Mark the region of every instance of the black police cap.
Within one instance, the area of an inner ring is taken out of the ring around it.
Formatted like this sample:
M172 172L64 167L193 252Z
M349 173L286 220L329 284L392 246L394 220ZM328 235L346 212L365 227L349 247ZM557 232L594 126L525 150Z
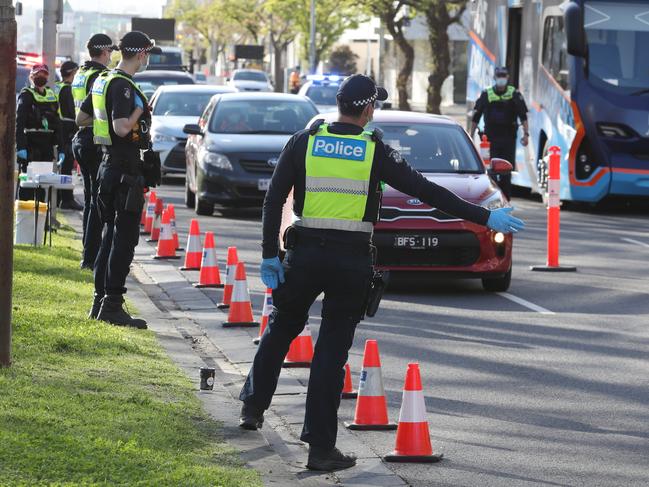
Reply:
M72 61L66 61L61 64L60 69L61 76L66 76L79 67L78 64Z
M119 50L125 52L134 52L136 53L144 51L155 54L159 54L163 51L158 47L155 47L155 43L144 33L139 31L131 31L124 35L119 44Z
M509 73L507 67L501 66L502 67L497 67L495 70L495 76L498 77L504 77L509 75Z
M111 38L107 35L102 33L98 33L91 36L87 43L87 47L88 49L92 48L104 50L117 50L117 46L113 42Z
M381 87L377 87L375 82L370 78L361 74L355 74L345 79L339 87L337 94L337 98L342 102L351 104L355 106L363 106L372 103L377 100L384 101L389 97L387 91Z

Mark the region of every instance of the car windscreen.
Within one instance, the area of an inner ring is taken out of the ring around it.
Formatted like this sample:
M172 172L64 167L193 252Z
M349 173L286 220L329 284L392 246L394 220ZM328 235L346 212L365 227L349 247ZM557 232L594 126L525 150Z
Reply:
M147 76L145 73L140 75L136 75L133 79L137 82L145 82L149 83L155 87L166 85L175 85L194 84L194 80L189 76L171 76L167 77L157 76Z
M308 88L306 92L306 96L312 100L315 104L320 105L336 105L336 96L338 89L338 85L313 85Z
M28 79L30 70L27 68L18 65L16 76L16 83L15 87L16 93L19 93L24 87L28 86Z
M199 117L214 94L218 92L202 92L198 93L184 92L162 92L157 96L153 110L153 115L174 116L192 116Z
M471 146L471 141L459 127L436 124L414 123L373 123L368 128L379 127L383 132L383 142L392 148L397 149L405 160L413 167L421 172L450 173L481 173L485 171L482 163Z
M255 81L266 82L267 80L266 74L261 72L247 71L239 72L234 73L233 79L239 81Z
M317 112L312 104L305 101L248 99L246 100L223 100L218 103L210 123L210 131L215 133L260 134L292 134L304 128L307 123Z
M160 54L150 54L149 63L152 66L159 65L163 65L178 66L182 65L182 60L181 53L177 52L164 52Z

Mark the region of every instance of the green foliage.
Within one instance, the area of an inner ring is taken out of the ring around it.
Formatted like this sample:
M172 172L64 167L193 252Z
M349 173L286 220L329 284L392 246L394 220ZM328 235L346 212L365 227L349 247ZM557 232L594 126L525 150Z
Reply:
M79 250L70 228L63 228L54 239L54 246L35 249L28 246L16 246L14 254L14 362L11 368L0 369L0 485L149 485L153 486L202 485L252 486L260 484L257 473L243 467L235 452L218 438L219 426L202 412L191 383L169 360L159 346L152 332L120 328L85 318L92 296L92 275L78 269Z
M355 74L357 71L356 59L359 57L346 45L342 45L334 48L329 56L328 67L328 72L329 72L347 75Z

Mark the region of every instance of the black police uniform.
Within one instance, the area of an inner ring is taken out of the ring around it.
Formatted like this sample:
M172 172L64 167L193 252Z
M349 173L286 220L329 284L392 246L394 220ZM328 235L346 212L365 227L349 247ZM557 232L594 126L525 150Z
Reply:
M137 206L126 209L128 191L132 187L122 179L124 175L138 179L143 182L140 148L148 144L148 131L145 135L138 129L129 133L126 137L120 137L115 134L112 124L115 119L129 118L135 107L135 97L139 96L131 83L124 79L116 78L109 85L106 97L106 111L112 145L103 147L104 153L97 177L98 191L97 198L99 215L105 227L100 249L94 267L95 296L121 296L126 292L125 283L139 238L139 222L144 201L143 186L140 186ZM93 113L92 93L86 97L80 109L87 114ZM145 111L142 117L150 119L147 106L147 100L143 100ZM118 71L125 77L131 77L126 72Z
M472 119L474 123L478 124L483 114L485 118L484 131L490 143L490 153L492 158L501 158L507 160L516 168L516 148L517 118L522 123L527 120L527 107L522 95L518 90L514 91L512 99L489 102L487 90L483 90L475 105ZM497 182L507 198L511 198L511 174L497 176ZM492 88L499 94L496 87Z
M372 273L372 256L369 233L305 228L295 226L290 229L289 247L283 262L286 281L273 291L274 308L240 396L245 406L262 411L268 408L276 388L283 360L291 342L304 328L310 307L320 293L324 292L322 319L309 378L305 418L301 439L318 448L331 449L335 446L337 431L337 415L344 378L344 369L357 325L364 313L363 307ZM429 181L407 163L398 152L386 145L379 139L376 144L364 221L377 222L381 198L381 181L448 213L485 226L490 211L461 199L448 190ZM282 207L290 190L294 188L294 213L300 217L304 206L306 169L305 162L309 132L305 130L294 135L282 151L265 198L263 212L263 258L278 256L278 235L281 222ZM327 126L330 134L359 135L363 129L355 124L333 123Z
M102 225L97 206L97 194L98 190L97 175L102 156L101 147L94 144L92 127L80 127L72 142L72 150L81 170L84 184L83 240L83 246L82 267L94 268L94 263L101 244ZM95 80L99 74L107 69L103 64L92 61L86 61L83 67L87 69L94 68L100 71L90 76L87 85L87 95L90 91Z
M74 156L72 150L72 139L76 131L74 101L72 96L71 85L67 83L59 89L58 100L61 118L61 128L63 143L62 149L64 153L65 157L60 167L60 173L66 175L71 175L74 163ZM68 202L72 202L74 198L72 190L65 190L60 192L60 199L61 203Z

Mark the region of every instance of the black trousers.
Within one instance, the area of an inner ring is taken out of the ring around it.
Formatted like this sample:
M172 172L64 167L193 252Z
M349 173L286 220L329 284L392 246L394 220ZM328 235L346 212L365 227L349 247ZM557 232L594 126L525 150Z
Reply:
M94 276L95 292L101 296L108 294L114 295L126 293L125 283L139 238L139 222L144 201L143 195L138 209L131 211L125 209L127 195L129 188L128 184L120 182L125 171L112 157L106 154L99 171L99 185L98 196L99 212L104 225L104 231L99 252L95 261Z
M308 318L309 309L319 294L324 292L322 320L311 366L306 403L305 419L301 439L312 445L328 448L335 446L337 433L337 416L344 379L344 368L353 339L356 327L362 316L362 310L371 276L372 260L369 250L369 244L361 245L313 239L299 240L294 249L288 251L284 259L285 281L273 293L274 308L254 359L253 364L240 395L241 400L263 409L268 408L276 388L283 361L291 342L302 330Z
M101 159L101 152L98 146L94 145L92 139L88 140L78 137L74 137L72 144L72 150L81 170L84 186L83 238L82 236L83 248L83 254L82 258L84 265L93 266L100 248L102 236L102 222L98 210L97 198L98 188L97 175Z
M516 149L516 139L511 137L499 138L489 139L491 144L490 152L491 158L501 158L506 160L511 163L515 171L516 167L516 159L515 155ZM505 175L495 175L496 182L503 192L507 199L511 199L512 188L511 181L511 174L507 174Z

